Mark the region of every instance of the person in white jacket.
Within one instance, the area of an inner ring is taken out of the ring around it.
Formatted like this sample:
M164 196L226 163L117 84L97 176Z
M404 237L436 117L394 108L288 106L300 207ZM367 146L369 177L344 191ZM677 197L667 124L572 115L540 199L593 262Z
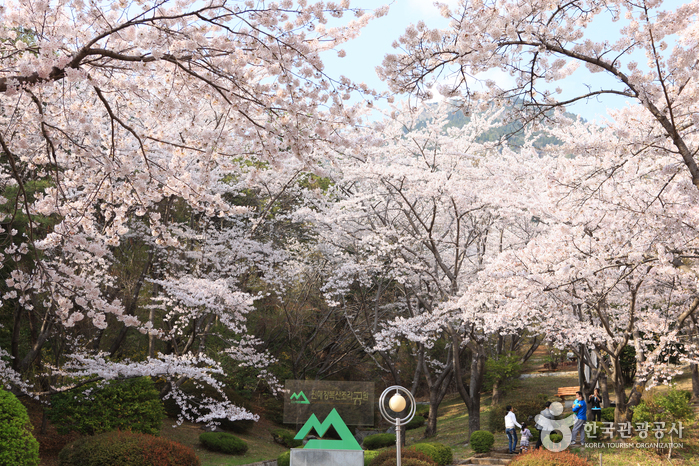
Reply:
M509 454L516 454L517 436L515 427L521 427L521 425L517 422L515 413L514 412L514 408L510 405L506 406L507 414L505 417L505 424L506 432L508 439L508 444Z

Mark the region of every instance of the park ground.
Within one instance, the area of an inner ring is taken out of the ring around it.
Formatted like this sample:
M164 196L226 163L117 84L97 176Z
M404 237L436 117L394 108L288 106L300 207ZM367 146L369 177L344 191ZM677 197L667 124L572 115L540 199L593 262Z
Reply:
M274 459L286 449L272 441L271 431L281 427L263 418L250 431L236 435L248 443L249 449L244 456L234 456L209 452L199 445L198 437L203 432L198 425L187 423L177 426L172 419L164 419L161 436L194 448L203 466L236 466ZM699 429L695 424L686 428L682 440L683 448L675 451L671 461L652 450L607 448L568 449L591 460L594 465L600 464L600 453L604 466L699 465ZM457 394L446 396L439 409L438 434L429 440L447 445L453 448L455 464L476 454L467 444L468 418L465 406ZM570 373L571 368L563 366L559 375L521 379L506 393L504 403L540 394L555 402L557 388L578 385L577 377ZM63 445L78 437L75 433L67 436L59 435L50 424L45 435L38 434L41 423L41 411L37 406L29 405L30 418L35 427L35 434L41 445L41 466L54 466L58 464L57 455ZM408 431L406 441L407 446L424 441L424 427ZM482 396L481 425L487 427L487 414L491 404L490 395L486 393ZM504 432L495 434L495 450L507 450L507 439ZM677 378L676 387L685 390L691 388L690 375L686 374ZM542 369L536 356L526 369L535 373ZM651 393L666 391L669 387L662 386L651 389Z

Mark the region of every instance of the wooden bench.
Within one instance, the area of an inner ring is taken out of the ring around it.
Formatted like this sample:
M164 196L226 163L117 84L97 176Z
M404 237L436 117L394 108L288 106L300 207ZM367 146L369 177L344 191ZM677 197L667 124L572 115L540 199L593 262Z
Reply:
M556 396L560 397L562 401L565 401L565 397L568 396L575 396L577 391L579 391L579 387L578 386L574 386L572 387L562 387L558 388L557 394Z

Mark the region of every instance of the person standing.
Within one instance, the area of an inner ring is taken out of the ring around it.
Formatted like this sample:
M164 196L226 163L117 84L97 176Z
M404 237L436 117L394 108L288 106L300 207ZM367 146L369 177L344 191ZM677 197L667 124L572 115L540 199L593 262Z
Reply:
M523 452L527 452L529 449L529 444L530 446L529 440L532 436L532 435L531 431L527 428L527 424L523 422L521 428L521 437L520 444L522 453Z
M535 424L535 428L539 431L539 436L536 442L534 449L539 449L542 445L543 438L546 434L552 432L546 428L538 422ZM551 412L550 407L552 403L548 400L544 405L544 409L540 412L540 416L550 420L554 420L555 418L554 414Z
M576 394L576 399L573 404L572 410L576 417L572 432L572 440L571 445L576 445L577 434L580 433L580 443L583 447L585 444L585 433L584 428L587 418L586 411L587 413L587 405L582 394L579 390Z
M601 396L598 388L595 388L593 394L589 397L588 401L591 408L591 421L596 422L594 421L601 422Z
M517 422L515 413L514 412L514 408L510 405L506 406L507 414L505 417L505 424L506 432L508 439L508 444L509 454L516 454L517 436L515 427L521 427L521 425Z

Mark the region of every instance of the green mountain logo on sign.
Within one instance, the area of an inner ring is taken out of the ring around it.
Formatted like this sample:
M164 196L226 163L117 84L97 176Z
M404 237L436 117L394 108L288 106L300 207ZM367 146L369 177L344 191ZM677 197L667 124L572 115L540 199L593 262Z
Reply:
M290 397L291 403L304 404L310 404L309 400L307 398L303 392L304 391L302 391L297 394L298 393L293 393ZM299 399L302 398L302 400Z
M313 449L359 450L363 450L340 416L336 409L332 410L321 425L314 413L308 420L294 438L301 441L314 428L316 432L321 438L331 426L336 430L341 440L312 439L308 441L304 448Z

